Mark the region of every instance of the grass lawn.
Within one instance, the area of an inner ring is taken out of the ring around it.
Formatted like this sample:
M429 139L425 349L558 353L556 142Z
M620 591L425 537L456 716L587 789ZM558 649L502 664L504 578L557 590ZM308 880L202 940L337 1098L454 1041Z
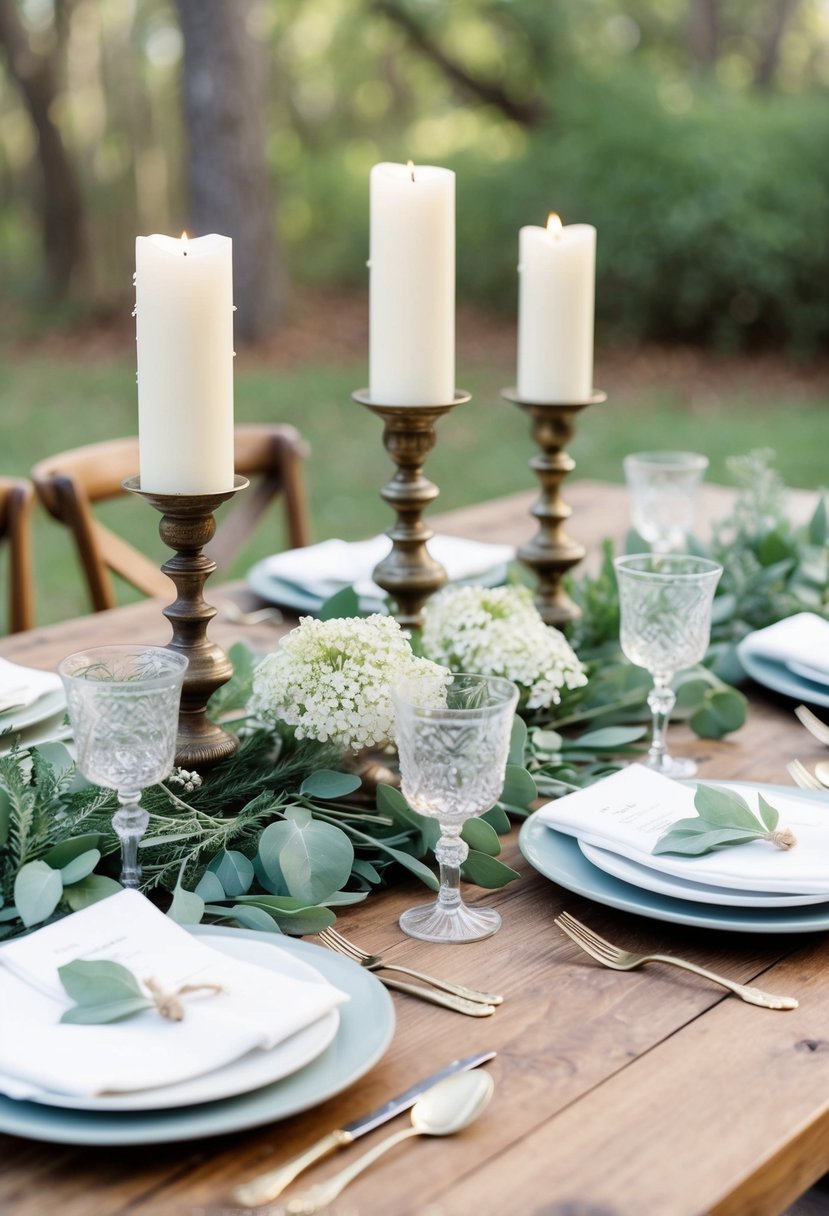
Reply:
M581 413L570 450L578 466L573 476L622 481L621 460L626 452L651 448L689 448L710 457L709 480L728 483L727 456L761 446L775 449L779 470L789 485L815 490L825 484L829 377L825 368L790 367L775 360L755 362L654 351L648 356L612 353L598 360L596 382L608 392L608 402ZM364 346L352 343L352 350L324 352L287 360L263 352L241 353L236 366L236 421L282 421L294 423L312 445L307 474L315 540L337 535L350 540L384 530L392 517L377 492L393 468L381 444L381 422L349 399L351 391L366 383ZM0 473L25 475L39 457L87 442L136 433L134 350L127 342L85 352L65 344L0 350ZM513 383L513 336L499 329L491 341L486 334L459 346L458 383L472 392L472 401L441 420L438 445L428 460L427 472L442 490L436 509L444 510L538 485L526 465L534 450L525 416L499 399L499 388ZM38 508L35 532L39 623L48 623L89 610L74 553L65 532ZM102 517L161 562L169 554L157 537L157 514L138 500L112 502ZM281 525L262 526L230 574L242 574L254 560L282 546Z

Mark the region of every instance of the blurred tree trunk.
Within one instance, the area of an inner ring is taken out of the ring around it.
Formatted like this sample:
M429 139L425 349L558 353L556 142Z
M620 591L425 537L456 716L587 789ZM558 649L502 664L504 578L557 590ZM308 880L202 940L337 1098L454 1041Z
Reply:
M20 17L15 0L0 0L0 46L4 51L11 77L17 85L36 131L38 156L42 178L42 197L40 207L44 257L51 291L55 298L65 298L78 278L88 270L88 245L86 239L82 196L73 165L52 115L60 90L60 41L47 53L35 51ZM66 6L57 4L56 17L66 22Z
M756 86L766 92L771 88L779 59L781 45L786 27L798 7L799 0L775 0L772 4L767 34L761 48L762 52L755 79Z
M690 0L688 31L688 49L692 64L696 69L708 70L714 65L718 57L720 44L720 21L719 0Z
M273 330L282 293L273 227L274 206L266 161L262 117L261 48L247 30L252 0L176 0L184 42L183 104L188 143L187 172L191 222L196 236L215 231L233 239L235 330L237 337L255 341Z

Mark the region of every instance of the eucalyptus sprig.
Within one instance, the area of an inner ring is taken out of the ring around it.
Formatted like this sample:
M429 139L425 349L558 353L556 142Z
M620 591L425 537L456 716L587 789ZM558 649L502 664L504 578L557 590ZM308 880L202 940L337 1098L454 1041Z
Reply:
M796 838L789 828L778 829L779 813L762 795L758 793L758 815L754 814L743 797L735 791L714 785L699 785L696 790L694 802L698 815L675 821L667 831L660 836L652 851L656 855L665 853L696 856L757 840L767 841L784 851L796 845Z

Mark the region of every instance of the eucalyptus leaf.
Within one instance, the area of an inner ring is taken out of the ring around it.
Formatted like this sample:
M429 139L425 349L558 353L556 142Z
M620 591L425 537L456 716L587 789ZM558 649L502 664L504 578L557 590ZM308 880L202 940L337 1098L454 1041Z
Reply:
M78 911L112 895L120 892L123 888L118 881L105 875L92 873L83 879L64 888L63 896L64 901L73 912Z
M320 769L312 774L303 781L300 787L300 793L306 797L332 800L346 796L359 788L362 783L360 777L355 774L332 770Z
M28 928L45 920L54 912L63 894L63 884L60 872L39 859L25 864L18 872L14 886L14 901L24 925Z
M51 767L55 776L59 777L73 769L75 762L70 752L64 744L56 741L48 741L38 744L34 749L39 757Z
M154 1002L144 997L135 998L90 1004L76 1005L65 1011L60 1018L60 1023L90 1025L106 1024L120 1020L154 1007Z
M195 925L200 923L203 917L205 908L205 901L202 896L194 891L189 891L177 884L173 894L173 898L167 914L170 919L181 925Z
M339 890L349 877L354 856L353 846L346 833L330 824L310 818L304 823L288 819L267 826L260 839L259 852L264 862L267 855L275 855L289 892L292 896L316 903Z
M524 768L518 765L508 764L505 771L505 779L501 794L498 800L501 804L513 805L527 809L539 796L532 775Z
M222 900L228 897L217 874L213 871L208 869L201 876L194 889L195 893L206 902Z
M64 887L80 881L90 875L101 858L101 852L96 848L80 854L60 869L61 880Z
M748 702L744 695L734 688L724 688L709 692L703 703L689 718L689 724L698 736L705 738L721 738L743 726L747 717Z
M615 750L642 739L648 730L648 726L613 726L588 732L577 737L575 742L579 748L591 750Z
M756 829L760 826L756 817L750 809L745 799L737 792L717 785L699 784L696 789L694 797L694 805L700 817L712 824L731 828L738 827Z
M310 906L303 901L285 897L263 896L246 896L238 901L239 905L261 908L273 918L282 930L290 934L301 936L318 932L323 928L329 927L336 922L336 915L327 908L319 906Z
M475 849L471 849L461 868L461 873L464 880L485 888L492 889L500 888L508 882L520 878L520 874L497 859Z
M357 617L365 614L361 610L359 598L353 587L346 587L337 592L323 602L316 614L321 621L339 618Z
M506 835L511 829L511 824L508 816L500 804L496 804L495 806L480 816L480 820L488 824L500 835Z
M652 851L654 854L677 853L684 855L700 855L726 846L742 844L757 839L761 833L722 827L690 834L686 833L665 833L657 842Z
M508 763L522 765L526 748L528 732L526 724L517 713L512 722L508 759Z
M766 829L771 832L777 828L779 821L779 812L772 806L768 802L762 793L758 793L758 800L759 814Z
M499 854L501 847L499 838L495 829L481 819L472 817L465 821L461 834L462 839L473 849L494 857Z
M94 960L77 959L59 967L57 973L62 985L69 996L79 1005L91 1005L129 1000L137 997L146 998L139 982L130 970L121 964L111 960L98 959Z
M281 934L281 930L277 922L271 914L260 907L250 905L234 904L227 912L227 916L237 922L241 927L253 930Z
M252 861L239 851L224 849L212 859L208 866L208 870L214 872L220 883L227 898L233 898L244 894L249 890L254 878L254 870Z
M370 862L356 857L352 864L352 872L356 874L372 885L377 885L382 881L381 876L375 866Z
M825 498L821 495L808 525L808 538L811 543L821 547L826 546L828 533L827 524L827 511Z
M44 854L42 860L54 868L62 870L74 859L91 850L100 849L102 842L102 833L94 832L72 837L57 844Z

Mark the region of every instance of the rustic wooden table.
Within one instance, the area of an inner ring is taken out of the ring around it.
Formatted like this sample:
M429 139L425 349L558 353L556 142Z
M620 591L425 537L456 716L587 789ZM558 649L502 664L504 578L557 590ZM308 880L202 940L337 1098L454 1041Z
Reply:
M494 1049L495 1098L477 1123L450 1140L423 1140L395 1151L349 1188L329 1210L341 1214L476 1216L533 1213L546 1216L680 1216L687 1213L778 1214L829 1167L829 950L823 932L799 936L739 934L672 925L614 911L569 893L536 873L520 856L516 831L505 842L503 858L521 872L521 880L496 893L470 889L468 897L499 907L504 928L489 940L454 949L404 939L397 926L398 915L419 894L414 885L395 888L341 914L340 927L358 942L423 970L505 993L507 998L491 1019L469 1019L396 994L397 1029L387 1054L360 1082L316 1109L277 1124L201 1142L137 1148L79 1148L1 1137L0 1212L17 1216L138 1214L236 1216L231 1187L309 1146L320 1135L361 1114L454 1057L479 1049ZM787 783L785 763L795 755L814 762L823 750L795 721L789 702L753 688L748 725L723 742L698 741L679 725L671 729L672 750L702 756L701 775ZM631 973L612 972L593 964L551 924L562 907L629 947L676 952L729 975L800 999L800 1009L782 1014L754 1008L695 976L657 965ZM47 667L78 646L123 638L165 642L169 634L157 600L4 639L0 653L20 662ZM570 531L594 551L599 538L625 525L622 489L575 481L566 494L575 511ZM491 540L522 539L534 529L526 513L531 494L440 517L443 528ZM223 646L242 635L255 645L272 645L279 632L270 624L244 628L217 619L210 632ZM305 1183L321 1180L385 1134L387 1127L305 1175ZM210 599L248 597L243 588L216 588ZM716 514L724 499L712 490L705 501Z

